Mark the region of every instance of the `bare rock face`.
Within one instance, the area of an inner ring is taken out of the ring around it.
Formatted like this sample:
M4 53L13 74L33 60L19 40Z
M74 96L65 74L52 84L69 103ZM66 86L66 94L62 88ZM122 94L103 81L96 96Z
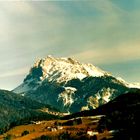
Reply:
M57 108L63 112L76 112L81 110L90 109L94 109L101 105L106 103L120 95L122 93L129 91L129 84L123 80L118 78L113 77L113 76L106 72L91 64L87 64L81 63L71 58L55 58L51 56L47 56L46 58L37 60L24 80L23 83L13 90L16 94L21 94L39 102L52 105Z

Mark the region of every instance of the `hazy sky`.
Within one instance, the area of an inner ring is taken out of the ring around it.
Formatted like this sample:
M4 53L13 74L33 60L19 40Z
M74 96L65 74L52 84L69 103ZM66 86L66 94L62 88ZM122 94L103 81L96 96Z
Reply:
M89 62L107 71L111 72L114 76L119 76L130 82L140 82L140 0L111 0L71 1L66 1L54 1L53 2L47 1L41 2L37 1L31 2L26 1L18 2L0 2L0 89L12 89L21 83L36 59L45 57L50 54L56 57L73 57L82 62Z

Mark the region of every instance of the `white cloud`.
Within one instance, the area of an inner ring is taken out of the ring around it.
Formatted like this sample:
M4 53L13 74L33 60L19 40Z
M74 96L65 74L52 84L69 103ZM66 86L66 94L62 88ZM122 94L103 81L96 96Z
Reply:
M19 14L22 15L22 14L30 16L34 14L35 11L33 7L29 2L25 1L0 1L0 5L1 9L7 13L8 14L17 14L15 15Z
M71 56L74 57L82 61L88 62L92 62L96 64L96 65L101 64L111 64L120 62L124 62L134 60L140 59L140 42L126 42L128 43L123 43L118 46L110 47L102 49L104 48L97 48L97 47L93 49L87 50L77 53Z
M17 2L0 2L0 53L1 51L0 60L1 65L0 68L0 77L4 79L4 77L8 79L9 76L23 75L29 71L24 69L19 69L19 67L29 66L33 63L35 58L40 57L44 57L45 55L52 54L56 56L72 56L76 58L80 61L89 62L95 63L96 65L101 64L110 64L122 61L126 61L138 59L140 58L139 41L140 31L138 30L140 27L139 10L127 11L127 12L116 5L110 0L95 0L91 1L85 1L84 3L76 2L67 2L69 3L61 2L40 1L32 2L25 1ZM4 69L6 70L4 74ZM17 77L18 82L18 76Z
M4 73L1 73L0 78L5 78L15 76L23 75L28 73L29 69L28 67L23 67L25 68L20 68L15 70Z

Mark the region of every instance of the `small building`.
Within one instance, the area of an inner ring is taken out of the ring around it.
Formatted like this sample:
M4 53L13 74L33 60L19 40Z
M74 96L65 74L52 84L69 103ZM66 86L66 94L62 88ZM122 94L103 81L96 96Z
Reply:
M64 128L61 126L57 126L58 131L59 130L62 130Z
M90 136L98 135L99 133L94 131L90 129L88 131L87 129L87 134Z

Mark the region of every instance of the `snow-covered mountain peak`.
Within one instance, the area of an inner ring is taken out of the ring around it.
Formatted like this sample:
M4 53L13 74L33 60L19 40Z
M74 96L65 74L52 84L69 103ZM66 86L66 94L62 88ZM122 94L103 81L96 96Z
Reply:
M60 83L63 82L67 82L68 80L75 79L77 78L81 80L82 79L88 76L103 76L107 74L107 73L94 66L91 64L85 64L78 62L78 61L71 58L55 58L51 56L47 56L46 58L42 59L38 59L35 63L33 67L31 68L30 73L32 75L32 79L33 78L38 78L39 80L43 80L47 78L49 82L50 81L56 81ZM35 77L34 76L34 72L35 74ZM38 74L38 77L36 77L37 76Z
M18 93L26 97L30 97L30 98L42 103L49 104L65 112L74 112L79 111L85 109L90 109L95 108L110 101L123 93L130 91L132 87L137 87L140 85L133 85L128 83L121 78L116 78L110 74L106 72L91 64L80 63L80 62L74 59L70 58L56 58L51 56L47 56L47 57L42 59L38 59L34 64L29 73L24 80L23 83L13 90L16 93Z
M92 76L93 77L98 77L106 75L110 75L107 72L103 71L100 69L91 64L87 64L81 63L74 59L70 58L56 58L49 55L45 58L41 59L38 59L34 64L26 78L24 80L23 84L20 85L18 89L17 87L14 91L16 92L20 91L20 93L22 88L22 92L35 89L45 80L50 81L48 82L62 83L66 83L71 80L73 79L77 79L81 80L86 77Z
M80 66L80 63L76 60L72 58L65 58L67 57L57 58L53 57L50 55L49 54L46 58L40 59L39 59L35 62L33 67L43 66L47 66L49 62L50 63L52 64L57 63L61 63L59 62L63 63L62 62L64 63L76 65L79 64Z

